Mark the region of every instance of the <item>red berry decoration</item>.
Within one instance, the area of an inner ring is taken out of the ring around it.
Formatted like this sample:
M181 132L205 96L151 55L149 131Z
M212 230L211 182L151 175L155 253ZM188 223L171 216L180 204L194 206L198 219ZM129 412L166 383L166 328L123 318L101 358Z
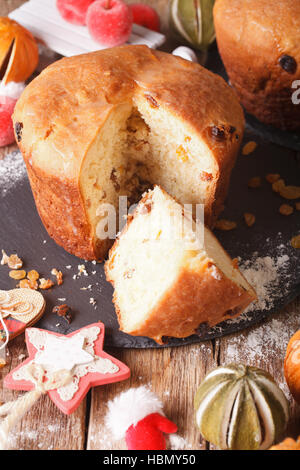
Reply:
M132 13L128 6L122 0L96 0L88 9L86 21L90 34L94 40L106 46L111 47L120 45L126 42L131 34L132 24Z
M152 30L159 32L160 30L160 21L159 17L157 13L153 8L149 6L144 4L137 3L129 5L130 10L131 9L133 17L133 23L140 25Z
M11 117L17 100L4 96L0 96L0 147L12 144L15 140L12 120Z
M69 22L76 25L86 25L86 16L88 8L95 0L56 0L56 5L59 12L64 19Z

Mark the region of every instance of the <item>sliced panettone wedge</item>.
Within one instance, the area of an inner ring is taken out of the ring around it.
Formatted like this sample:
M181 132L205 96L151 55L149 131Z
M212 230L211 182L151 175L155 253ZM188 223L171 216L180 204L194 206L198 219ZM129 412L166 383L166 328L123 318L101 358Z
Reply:
M106 276L114 287L114 301L120 325L120 329L128 334L151 337L158 343L162 343L162 337L186 337L196 333L200 325L204 323L213 326L227 319L238 316L256 297L255 292L240 272L238 268L221 246L213 234L200 222L195 223L188 212L158 185L153 190L146 193L138 205L133 215L128 216L127 224L112 248L105 266Z

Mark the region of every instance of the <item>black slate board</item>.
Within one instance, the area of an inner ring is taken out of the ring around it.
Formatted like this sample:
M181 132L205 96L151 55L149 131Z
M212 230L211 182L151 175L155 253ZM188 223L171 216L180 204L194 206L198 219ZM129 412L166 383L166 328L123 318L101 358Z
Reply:
M248 156L240 155L233 173L231 187L224 216L238 222L238 229L228 232L216 232L217 236L232 257L239 257L243 260L248 260L256 251L258 256L278 256L278 245L284 246L284 252L289 258L285 264L282 276L273 302L266 309L253 311L237 321L228 321L199 335L183 339L170 339L166 346L175 346L193 343L222 336L240 330L260 321L286 305L300 293L300 267L299 252L290 246L290 239L300 231L300 220L299 211L288 217L281 216L277 210L284 201L270 189L270 185L265 181L260 189L248 190L247 183L251 176L264 176L268 173L278 173L290 184L299 184L300 174L297 154L294 150L268 143L270 139L269 133L258 132L252 124L247 126L245 141L254 140L258 143L257 151ZM49 238L38 216L27 177L16 186L12 187L0 201L0 247L9 253L16 252L25 260L25 269L37 269L42 276L48 278L52 268L62 269L64 276L64 285L44 292L47 302L46 313L36 326L53 331L66 334L90 323L101 320L106 326L106 346L125 348L154 348L159 346L150 339L141 337L132 337L119 331L118 324L111 299L112 295L112 287L106 282L102 264L85 262L67 253ZM62 319L51 313L53 306L65 302L74 310L74 321L69 325ZM0 268L0 289L10 289L15 287L16 282L9 278L7 266ZM243 212L253 212L256 216L256 224L250 229L243 222ZM88 276L82 275L74 281L73 276L78 273L78 265L85 263ZM221 66L218 58L213 59L215 52L210 57L215 69L219 70ZM90 304L90 298L96 299L96 305ZM90 285L92 290L80 290ZM287 134L281 142L284 146ZM72 269L66 269L70 264Z

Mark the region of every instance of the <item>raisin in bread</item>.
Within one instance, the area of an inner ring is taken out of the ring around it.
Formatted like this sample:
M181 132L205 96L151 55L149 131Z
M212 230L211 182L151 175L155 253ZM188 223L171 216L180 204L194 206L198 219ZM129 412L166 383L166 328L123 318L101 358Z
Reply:
M186 337L196 333L200 325L206 324L210 326L216 325L224 320L238 316L256 297L254 291L212 233L199 222L195 223L187 212L183 213L183 207L164 191L158 185L151 191L147 192L128 221L126 226L110 251L109 258L105 265L106 276L115 288L113 298L121 330L132 335L148 336L161 343L163 337Z
M211 225L222 208L231 173L243 134L244 126L243 112L234 93L222 78L195 64L174 56L142 46L123 46L61 60L51 65L29 84L17 104L14 114L16 138L25 160L38 211L50 236L68 251L82 258L103 260L112 241L98 236L97 228L105 216L98 210L99 205L110 204L118 208L119 196L127 196L130 202L136 202L146 188L159 183L182 203L205 203L206 222Z

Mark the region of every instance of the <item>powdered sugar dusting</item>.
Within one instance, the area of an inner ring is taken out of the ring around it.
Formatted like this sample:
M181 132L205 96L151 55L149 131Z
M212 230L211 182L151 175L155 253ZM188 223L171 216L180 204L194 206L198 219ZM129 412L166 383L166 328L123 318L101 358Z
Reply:
M285 275L285 283L281 286L280 295L283 294L282 290L287 288L289 274L287 273L289 256L285 254L276 256L273 258L269 256L263 257L258 257L256 252L253 257L240 265L240 268L246 278L255 290L258 298L258 300L254 302L246 309L245 313L254 311L255 310L269 310L273 307L276 296L282 275Z
M0 161L0 193L1 197L5 197L9 190L13 188L21 181L26 177L26 167L20 152L16 150L6 155L4 159Z
M291 396L283 376L283 365L286 348L291 336L291 332L295 331L295 324L300 321L300 314L290 312L287 316L286 321L284 321L274 318L263 324L250 330L246 331L238 336L227 337L225 358L227 364L237 362L243 361L249 365L266 368L266 361L271 357L275 357L282 360L282 368L276 371L276 381L285 394L289 397ZM274 376L272 369L269 369L269 372Z

